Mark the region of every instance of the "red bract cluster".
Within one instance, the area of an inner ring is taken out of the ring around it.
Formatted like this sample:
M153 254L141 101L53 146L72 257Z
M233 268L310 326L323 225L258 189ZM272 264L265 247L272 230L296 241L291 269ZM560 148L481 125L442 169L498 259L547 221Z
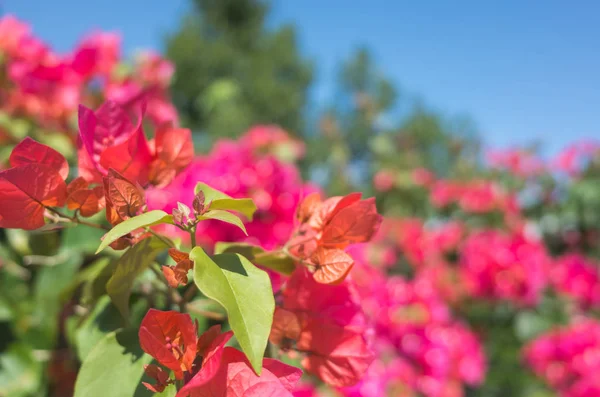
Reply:
M215 222L206 222L198 225L198 241L209 246L218 241L245 241L257 243L268 249L281 245L288 240L294 224L294 210L303 196L315 190L315 187L302 182L297 168L280 160L270 149L274 145L278 147L296 147L295 143L280 130L268 127L255 127L238 141L219 141L208 155L196 157L190 165L165 188L147 190L148 207L152 209L163 209L169 212L179 203L191 203L194 196L194 188L199 181L208 183L215 188L233 197L247 197L252 198L258 209L252 221L246 224L248 236L234 226L230 226ZM173 233L180 233L173 228Z
M155 365L145 366L146 374L156 382L143 384L153 392L161 392L176 380L182 381L183 385L177 393L178 397L224 396L233 397L258 397L267 395L280 396L292 396L291 392L302 374L301 370L271 359L264 359L261 377L256 375L243 353L225 345L233 335L231 331L224 333L220 333L220 326L214 326L198 337L197 330L189 315L172 311L159 311L152 308L143 319L139 332L140 343L143 350L150 355L161 365L174 372L175 380L170 379L169 372Z
M80 141L79 158L80 175L89 181L98 182L108 169L115 169L128 179L144 186L150 183L157 186L166 186L192 161L194 150L189 129L176 128L169 125L162 125L156 130L154 139L148 142L142 128L142 122L145 111L145 103L143 102L133 110L134 122L127 109L112 101L107 101L95 112L83 106L79 110Z
M70 210L76 211L75 216L90 217L106 207L106 218L112 226L138 214L145 206L144 187L151 183L160 186L169 183L193 158L193 148L190 130L165 125L157 129L153 140L148 142L141 126L145 106L142 101L136 121L132 122L127 111L115 102L107 101L95 112L82 106L79 113L80 139L78 177L66 184L69 173L69 166L63 155L53 149L30 138L25 139L13 148L10 158L11 168L0 173L0 183L2 191L0 198L0 226L31 230L41 228L45 223L45 216L50 219L63 215L55 209L65 206ZM112 247L124 248L130 245L129 237L124 237Z
M25 116L37 122L42 126L70 131L70 119L80 103L95 103L94 94L99 91L106 97L126 106L142 101L147 102L149 116L157 124L176 121L176 112L167 95L167 88L172 69L169 63L155 55L143 57L137 67L142 73L123 73L120 64L120 40L117 35L110 33L94 33L83 39L72 52L65 54L57 54L46 44L34 35L28 25L9 15L0 20L0 50L3 55L3 66L10 84L4 87L0 97L4 111L16 116Z
M285 351L292 349L303 354L302 365L308 371L315 374L329 385L341 387L355 384L361 379L374 357L368 346L364 336L365 323L361 309L357 302L357 295L349 281L336 286L327 286L316 282L307 270L301 268L296 270L287 283L283 295L281 306L276 309L270 341Z
M291 255L314 269L313 278L320 283L333 284L340 282L350 271L355 261L344 250L350 245L369 241L377 231L382 220L382 216L377 213L374 198L361 200L361 193L355 193L342 197L332 197L322 202L319 193L313 193L305 198L296 211L296 219L299 224L296 228L285 248Z
M600 367L600 322L590 319L583 319L569 326L551 331L541 336L529 344L524 351L524 355L527 362L538 376L542 378L553 388L560 392L561 397L590 397L600 395L600 382L598 378L598 371Z

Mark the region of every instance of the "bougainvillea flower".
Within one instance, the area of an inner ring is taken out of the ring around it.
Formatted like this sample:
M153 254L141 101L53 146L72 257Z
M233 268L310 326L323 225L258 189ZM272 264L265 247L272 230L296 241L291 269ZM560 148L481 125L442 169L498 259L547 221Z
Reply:
M460 270L470 292L473 296L495 299L509 300L522 305L532 305L538 302L541 293L548 281L549 258L544 247L539 240L528 237L521 233L511 234L505 234L495 230L486 230L472 234L467 238L461 251Z
M162 311L150 309L142 321L139 332L139 338L142 349L156 359L158 363L172 370L177 379L183 379L183 372L192 372L192 368L197 352L197 330L189 315L173 311Z
M299 206L296 212L296 220L300 222L285 247L297 258L311 260L315 270L314 276L317 281L324 283L337 283L344 279L351 269L353 262L352 258L343 251L348 245L369 241L378 230L383 217L377 213L374 198L361 200L361 193L353 193L346 196L333 197L323 201L316 195L307 196Z
M163 312L150 309L141 324L139 336L142 349L155 358L159 363L174 371L176 379L183 380L184 385L177 393L177 397L201 397L205 396L220 397L237 397L292 396L291 392L303 373L299 369L271 359L263 359L263 368L260 376L256 375L245 355L240 350L224 346L234 334L230 331L221 334L220 325L213 326L197 339L196 328L193 324L189 315L176 312ZM167 384L173 383L162 369L152 366L147 366L146 373L156 380L156 384L143 383L150 391L161 392Z
M77 210L81 216L86 217L92 216L101 210L105 205L104 190L102 186L96 186L92 188L89 188L89 183L82 177L78 177L71 181L67 186L67 208L70 210Z
M600 278L599 265L592 259L576 253L570 253L562 256L556 260L550 270L550 280L553 286L559 293L572 299L583 308L589 308L600 304Z
M365 325L365 319L360 304L359 297L351 281L347 279L337 285L325 285L316 281L306 268L297 268L287 282L283 294L283 307L289 310L310 313L312 316L326 318L340 325L350 325L361 330Z
M150 166L150 172L149 177L152 184L158 187L163 187L167 185L174 179L177 174L188 166L193 159L194 149L190 129L176 128L168 126L162 126L156 131L154 141L152 142L155 149L155 158Z
M345 252L339 249L328 249L320 246L313 254L311 257L311 262L317 267L313 275L316 282L327 284L334 284L339 282L344 279L354 264L352 257Z
M315 374L328 384L341 387L355 384L364 374L374 357L363 334L365 329L364 317L356 300L356 296L347 279L337 286L319 284L305 268L298 268L287 283L283 293L283 305L276 310L269 340L285 351L294 348L304 355L302 363L307 370Z
M208 363L203 363L202 367L192 380L188 383L177 393L177 397L201 397L205 396L218 397L292 397L291 393L302 374L302 370L272 359L263 359L263 369L261 375L257 376L252 369L245 355L240 351L234 348L220 346L221 353L212 355ZM210 371L206 368L216 368L216 371Z
M109 169L108 174L104 179L104 186L108 220L114 225L132 217L136 216L145 204L145 198L143 190L137 184L137 186L113 169ZM119 219L117 222L114 219L113 209Z
M79 134L82 143L94 162L98 164L100 160L100 156L103 151L109 147L116 146L128 141L140 128L143 114L137 114L135 122L132 122L132 116L125 111L119 104L113 101L107 101L95 111L92 110L82 105L79 108Z
M273 327L270 337L270 341L285 350L290 349L295 341L294 349L303 354L302 365L306 370L316 375L326 383L332 386L341 387L354 385L361 379L373 360L374 356L362 334L349 327L343 327L327 319L316 317L312 318L310 313L295 312L278 308L275 315Z
M171 247L168 251L171 258L176 262L176 266L162 266L162 271L168 283L172 288L176 288L180 285L186 285L188 282L187 272L193 268L193 261L191 261L188 254L177 250Z
M13 228L20 228L31 230L44 226L44 212L46 207L60 207L64 205L67 198L67 188L64 179L68 176L69 168L64 156L48 146L41 144L30 138L26 138L14 148L10 156L10 163L14 167L0 172L0 190L2 194L0 198L0 227Z
M193 157L193 144L190 130L174 127L169 124L159 126L152 141L148 142L142 128L142 122L146 107L145 102L141 100L126 107L114 101L107 101L95 112L83 106L79 107L79 137L80 147L78 152L80 175L91 182L96 182L112 168L128 179L144 186L149 182L157 186L165 186L190 163Z
M544 380L547 384L558 391L562 397L589 397L598 395L600 388L598 381L598 352L600 348L600 324L597 320L589 318L579 318L569 325L553 329L539 336L527 345L523 351L525 360L534 373Z

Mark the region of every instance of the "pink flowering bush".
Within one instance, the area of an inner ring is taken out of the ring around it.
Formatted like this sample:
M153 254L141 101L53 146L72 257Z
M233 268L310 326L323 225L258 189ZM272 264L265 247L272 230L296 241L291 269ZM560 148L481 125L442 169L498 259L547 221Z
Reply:
M191 204L194 195L193 188L199 181L206 182L232 197L251 197L257 206L257 211L252 221L247 224L248 237L240 230L234 226L214 227L215 223L210 222L200 225L197 231L199 240L204 244L211 246L218 241L245 241L259 244L269 250L288 240L294 226L294 216L296 208L302 198L317 189L313 186L305 183L301 180L298 169L291 163L285 162L278 157L278 149L285 145L290 148L295 158L303 153L300 144L294 141L278 128L267 126L259 126L249 131L238 141L219 141L210 153L195 158L186 170L176 177L167 187L147 190L148 204L151 209L169 209L177 206L178 202Z
M308 154L305 144L274 125L256 125L236 140L220 140L203 155L194 151L193 132L181 125L168 91L175 67L158 53L144 52L130 62L123 61L117 34L94 31L64 55L55 52L16 17L0 18L0 288L0 390L17 396L110 395L244 396L449 397L541 396L588 397L600 395L600 221L600 143L590 141L573 144L548 161L529 149L488 150L483 164L462 159L445 170L429 169L420 152L401 139L402 150L374 156L371 181L360 187L377 195L366 199L358 192L327 198L328 186L317 186L302 179L298 163Z
M597 372L600 365L600 324L597 320L581 318L577 320L571 325L553 330L539 337L524 348L524 357L528 364L537 375L542 378L554 389L558 391L561 397L590 397L600 394L600 382L597 376Z

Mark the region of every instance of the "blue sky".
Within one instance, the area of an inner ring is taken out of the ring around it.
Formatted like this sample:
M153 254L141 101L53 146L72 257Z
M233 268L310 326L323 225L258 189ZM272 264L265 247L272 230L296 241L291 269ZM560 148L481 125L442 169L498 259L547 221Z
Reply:
M547 152L553 152L574 139L600 137L600 123L597 116L600 110L600 1L579 1L575 7L564 1L546 0L461 1L347 0L274 0L270 24L292 21L298 28L302 51L316 61L317 79L311 99L319 103L326 102L332 96L336 67L356 46L364 44L371 48L380 69L398 85L405 98L423 97L432 107L451 113L468 113L476 120L487 145L505 147L543 140ZM122 31L126 52L142 47L160 48L164 35L173 30L187 8L188 0L112 0L96 1L54 0L0 0L4 13L13 13L31 23L35 32L61 50L68 50L82 34L94 28Z

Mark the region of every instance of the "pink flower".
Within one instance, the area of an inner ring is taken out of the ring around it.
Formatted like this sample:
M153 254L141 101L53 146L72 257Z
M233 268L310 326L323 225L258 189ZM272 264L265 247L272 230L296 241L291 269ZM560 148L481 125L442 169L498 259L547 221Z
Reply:
M524 348L524 356L527 363L538 376L545 380L548 384L559 392L561 396L570 397L587 397L596 396L600 388L597 374L600 369L600 324L597 320L589 319L582 319L568 326L552 330L534 340Z
M424 168L417 168L412 171L412 176L413 182L417 185L427 187L431 185L435 180L435 175L430 171Z
M489 165L495 168L505 169L515 175L522 177L527 177L536 176L544 171L544 165L541 160L532 153L521 149L509 149L505 150L491 150L487 152L486 159Z
M197 157L189 167L174 179L173 183L162 189L148 189L147 194L148 205L152 209L162 209L169 212L177 206L177 202L191 204L197 182L204 182L233 197L249 197L253 199L258 208L253 221L245 224L250 237L245 236L238 228L219 222L200 222L198 229L198 239L204 244L211 245L218 241L246 241L258 244L269 249L282 245L287 241L294 226L295 209L301 198L316 189L303 183L297 169L294 165L282 163L272 155L255 153L252 147L247 146L248 140L243 139L239 142L227 141L219 141L208 155ZM172 231L178 233L177 228Z
M557 291L572 299L585 309L596 305L600 303L600 283L599 264L592 260L587 258L580 254L573 253L562 256L555 262L551 270L550 277L552 284Z
M571 145L562 150L551 162L551 165L558 170L566 173L571 176L577 176L581 171L589 158L599 153L600 149L600 143L593 141L583 141Z
M394 175L391 171L387 170L379 170L375 175L373 181L376 190L381 192L385 192L390 190L394 187L395 179Z
M547 285L547 274L549 262L544 246L538 241L526 238L523 234L508 235L494 230L488 230L475 233L467 238L461 251L460 268L468 289L473 296L497 300L508 300L520 305L533 305L538 302L542 289Z

